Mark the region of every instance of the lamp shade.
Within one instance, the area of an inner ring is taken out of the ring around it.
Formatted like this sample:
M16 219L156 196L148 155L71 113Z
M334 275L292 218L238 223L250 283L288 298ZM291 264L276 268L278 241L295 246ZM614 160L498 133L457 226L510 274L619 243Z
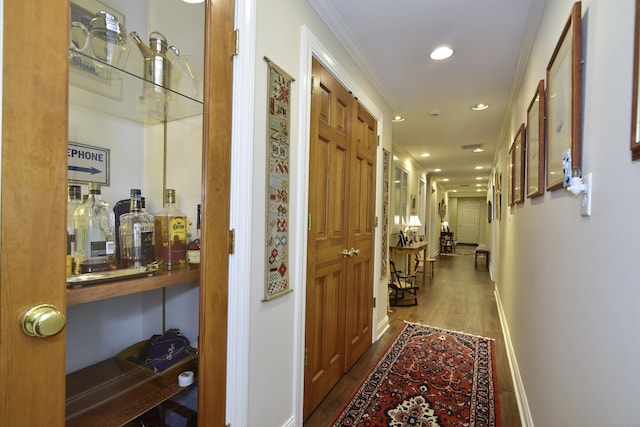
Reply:
M418 227L422 226L421 222L418 216L416 215L410 215L409 220L407 224L407 226L412 227Z

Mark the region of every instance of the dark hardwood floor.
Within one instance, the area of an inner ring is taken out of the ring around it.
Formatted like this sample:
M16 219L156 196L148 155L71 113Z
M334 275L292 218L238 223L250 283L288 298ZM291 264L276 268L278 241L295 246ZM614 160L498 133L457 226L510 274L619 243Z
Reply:
M447 329L493 338L495 341L501 427L520 427L521 425L494 293L494 285L487 270L484 258L478 257L478 266L474 269L474 256L452 256L442 255L437 258L435 265L435 274L432 280L427 279L427 284L418 291L418 305L411 307L392 307L393 312L389 312L390 328L361 358L345 376L341 379L304 424L305 427L326 427L363 379L401 327L404 321L414 322ZM417 282L421 283L420 275Z

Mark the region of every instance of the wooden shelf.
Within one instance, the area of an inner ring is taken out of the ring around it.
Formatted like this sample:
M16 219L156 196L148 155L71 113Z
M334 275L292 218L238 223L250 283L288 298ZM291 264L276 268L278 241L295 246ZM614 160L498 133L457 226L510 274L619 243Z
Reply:
M165 386L150 378L148 373L133 371L123 372L115 359L111 358L67 375L66 385L67 391L66 416L66 427L100 426L107 427L120 426L135 419L149 410L173 397L184 389L177 384L177 379ZM189 387L197 387L195 383Z
M112 298L180 284L187 283L199 282L200 276L200 270L196 269L192 270L182 270L173 272L159 271L152 277L135 278L131 279L100 283L91 285L84 285L81 287L67 289L67 306L70 306Z

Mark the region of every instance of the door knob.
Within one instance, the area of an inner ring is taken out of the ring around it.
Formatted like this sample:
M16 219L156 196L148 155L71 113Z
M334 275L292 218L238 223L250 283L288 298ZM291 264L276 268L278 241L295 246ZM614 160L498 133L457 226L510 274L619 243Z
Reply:
M345 257L350 257L352 256L352 252L351 251L347 249L343 249L341 253L342 256Z
M37 337L47 337L55 335L63 330L66 324L66 316L56 306L49 304L41 304L31 308L22 316L21 325L24 333L30 336Z
M359 255L360 251L361 250L357 249L352 248L350 252L351 252L351 256L355 256Z

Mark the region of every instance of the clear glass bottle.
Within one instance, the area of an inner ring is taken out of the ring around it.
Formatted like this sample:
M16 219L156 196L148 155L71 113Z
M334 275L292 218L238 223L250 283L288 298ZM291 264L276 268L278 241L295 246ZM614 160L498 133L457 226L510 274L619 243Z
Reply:
M166 189L164 193L164 200L163 209L154 216L155 228L155 243L156 257L162 261L161 268L170 271L186 269L187 265L186 254L186 241L187 219L185 215L179 211L175 204L175 190L171 189Z
M87 200L75 210L74 219L76 231L76 272L80 274L93 272L106 271L114 268L115 238L115 217L110 205L102 199L100 183L90 183Z
M141 189L131 189L130 196L130 211L120 216L120 226L119 233L121 268L136 267L141 267L149 264L153 262L155 258L154 216L145 211L142 205Z
M192 238L187 247L187 257L188 263L190 268L195 269L200 269L200 251L201 245L200 241L201 225L201 206L199 203L197 206L197 219L196 234L193 239Z
M81 187L78 185L69 185L68 188L67 215L67 219L68 251L69 258L68 261L67 274L70 275L75 273L75 260L76 238L75 220L74 217L75 211L82 203Z

